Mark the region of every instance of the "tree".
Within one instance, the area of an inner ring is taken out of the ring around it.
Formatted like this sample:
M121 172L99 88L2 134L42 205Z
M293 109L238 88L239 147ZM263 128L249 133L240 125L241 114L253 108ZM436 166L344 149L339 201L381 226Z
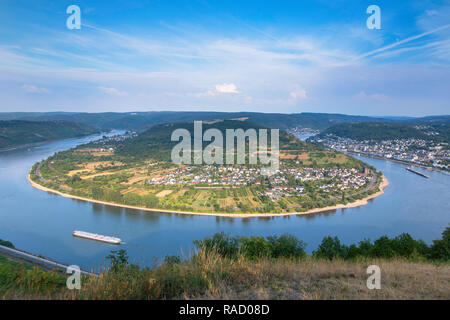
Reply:
M130 205L134 205L136 206L141 205L142 200L140 195L130 192L131 193L126 193L123 197L124 204L125 203Z
M271 236L267 237L267 241L271 244L271 256L274 258L284 257L287 258L303 258L306 254L304 250L306 246L304 242L298 239L294 236L289 234L284 234L280 236Z
M13 244L12 243L12 242L0 239L0 245L3 246L11 248L15 248Z
M430 249L430 253L429 257L432 259L439 260L450 260L450 228L448 227L447 227L442 234L442 239L438 240L433 240L433 244Z
M194 243L198 249L202 249L208 252L213 251L217 253L223 257L231 258L235 258L237 256L239 248L239 237L233 237L223 232L214 234L211 238L207 238L203 240L195 240Z
M112 249L111 253L105 258L111 262L111 270L115 272L117 272L125 266L129 265L128 261L128 257L126 251L127 250L121 249L117 251Z
M393 248L393 240L389 239L387 236L383 236L374 242L373 250L372 252L375 257L391 258L392 257L396 254Z
M345 258L348 248L340 243L340 240L336 237L326 236L328 237L323 238L322 242L316 251L313 252L313 256L320 258L327 258L330 260L340 257L341 258Z
M99 187L93 187L91 193L92 191L92 197L95 199L100 200L98 199L103 199L104 195L103 189Z
M421 245L421 242L415 240L407 233L403 233L398 236L392 240L392 245L394 252L395 250L396 255L404 257L410 257L414 254L418 254L417 253L421 254L425 253L423 245Z
M153 194L149 194L147 195L142 196L142 203L148 208L153 208L158 207L159 203L159 200L157 196Z
M262 237L251 236L250 238L244 237L240 238L241 248L241 253L246 257L250 259L256 259L264 257L271 257L271 247L269 243Z

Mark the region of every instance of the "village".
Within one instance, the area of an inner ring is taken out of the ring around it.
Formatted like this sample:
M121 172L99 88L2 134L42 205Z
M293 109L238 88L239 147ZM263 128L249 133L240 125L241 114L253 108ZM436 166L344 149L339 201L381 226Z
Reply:
M429 141L418 139L400 139L380 141L373 141L369 140L363 141L358 141L333 135L329 135L319 138L312 138L310 142L319 143L330 149L346 153L354 153L391 160L401 161L419 165L428 166L444 170L450 170L449 164L450 156L450 151L447 143L436 143Z
M101 139L91 142L91 144L96 145L102 145L105 150L105 148L110 149L115 149L113 148L116 142L122 142L128 139L133 138L138 136L138 133L135 131L126 131L125 133L113 135L111 136L106 136L104 135Z
M196 186L198 188L235 188L241 186L263 186L261 194L267 196L274 201L284 196L300 196L305 190L305 184L312 185L319 190L326 193L335 192L340 192L360 189L366 186L370 183L372 176L371 172L367 168L362 172L354 168L349 169L341 168L284 168L276 170L275 173L269 176L263 176L261 168L242 167L232 166L220 166L207 165L203 166L182 167L171 170L168 174L153 177L146 182L151 185L181 185L188 184Z

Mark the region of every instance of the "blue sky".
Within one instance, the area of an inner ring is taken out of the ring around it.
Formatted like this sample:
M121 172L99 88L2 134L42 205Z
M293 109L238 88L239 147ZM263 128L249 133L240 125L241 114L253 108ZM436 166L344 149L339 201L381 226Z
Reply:
M436 1L342 1L338 0L274 1L136 1L52 1L0 0L0 111L85 111L89 112L112 111L195 110L276 112L330 112L367 115L402 115L417 116L450 113L450 0ZM66 8L73 3L81 8L81 30L68 30ZM381 10L381 30L369 30L366 25L368 5L377 4Z

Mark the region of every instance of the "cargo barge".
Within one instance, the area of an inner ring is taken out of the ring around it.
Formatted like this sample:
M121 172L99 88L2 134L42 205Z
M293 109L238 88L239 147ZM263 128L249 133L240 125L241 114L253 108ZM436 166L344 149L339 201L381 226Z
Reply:
M409 167L407 168L405 169L407 170L423 177L428 178L430 177L424 174Z
M111 244L121 244L121 239L119 238L107 236L81 231L79 231L75 230L74 232L73 230L73 236L82 238L92 240L103 242Z

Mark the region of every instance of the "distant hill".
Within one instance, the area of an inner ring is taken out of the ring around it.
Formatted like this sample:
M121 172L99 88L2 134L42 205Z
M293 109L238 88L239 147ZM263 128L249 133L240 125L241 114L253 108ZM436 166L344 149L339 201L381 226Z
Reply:
M0 121L0 149L7 149L29 144L38 143L52 140L61 139L84 136L98 132L98 130L92 127L83 124L63 121L33 121L11 120L9 121Z
M405 123L427 124L450 124L450 115L440 115L438 116L430 116L418 118L414 118L408 119Z
M310 113L296 113L292 114L270 113L238 112L194 112L190 111L186 112L152 111L153 112L110 113L68 113L62 112L40 113L0 113L0 120L10 120L14 119L18 120L37 121L68 121L81 123L101 129L118 129L137 130L142 131L154 125L159 124L173 122L182 122L198 120L210 121L219 119L224 120L243 119L247 121L272 128L276 128L284 130L296 127L304 127L319 130L325 129L337 123L350 122L361 122L390 121L382 118L336 114Z
M48 112L48 113L17 112L13 113L0 113L0 120L52 121L65 121L81 123L101 130L110 129L119 129L143 131L157 124L180 122L187 122L197 120L209 121L216 120L227 120L240 119L264 126L284 130L295 128L309 128L322 131L339 123L384 122L388 122L416 124L425 124L450 123L450 116L432 116L420 118L404 117L374 117L339 114L315 113L294 113L290 114L274 113L240 112L214 112L204 111L200 112L188 111L170 112L172 111L151 111L149 112L139 112L117 113L113 112L99 113Z
M383 140L404 139L415 138L425 140L432 140L448 142L450 137L450 125L441 119L438 121L424 121L385 123L342 123L331 127L322 132L318 137L324 136L330 134L343 138L347 138L360 141L365 140L370 140L379 141Z
M117 155L130 156L134 158L151 158L169 161L172 149L179 141L171 141L171 135L173 131L179 128L187 129L191 135L191 141L192 147L194 142L193 122L184 122L182 123L172 123L156 125L136 137L126 140L117 146ZM225 140L226 134L226 129L241 129L246 130L251 128L256 130L263 129L268 129L268 136L267 141L270 146L270 128L246 121L225 120L212 123L203 123L203 133L210 128L215 128L221 131ZM279 135L280 149L282 148L306 152L317 147L306 143L285 132L280 131ZM204 147L212 142L203 142ZM224 142L224 148L226 147Z

